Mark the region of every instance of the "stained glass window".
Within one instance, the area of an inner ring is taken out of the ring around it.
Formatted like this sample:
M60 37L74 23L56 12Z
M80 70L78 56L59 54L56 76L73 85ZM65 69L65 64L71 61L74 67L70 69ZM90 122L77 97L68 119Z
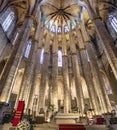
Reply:
M32 43L33 42L29 41L25 51L24 57L27 58L29 57L29 55Z
M117 18L112 15L109 16L109 20L111 24L111 25L117 34Z
M61 33L62 31L61 27L58 27L58 33Z
M44 49L42 49L40 59L40 64L43 64L44 54Z
M8 16L6 18L2 24L3 30L6 31L7 31L11 24L14 19L14 12L10 12Z
M68 26L64 26L65 32L65 33L69 32L69 30Z
M62 51L60 50L58 50L58 66L61 67L62 67Z
M54 24L51 28L51 32L55 32L56 30Z
M88 62L90 62L89 54L88 54L87 50L85 51Z
M104 75L102 75L103 77L103 79L105 86L107 94L112 94L112 92L110 88L106 79Z

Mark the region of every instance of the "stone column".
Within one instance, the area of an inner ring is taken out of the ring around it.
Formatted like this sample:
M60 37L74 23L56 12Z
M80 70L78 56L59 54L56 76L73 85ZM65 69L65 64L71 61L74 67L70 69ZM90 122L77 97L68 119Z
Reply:
M33 75L31 88L29 100L28 105L29 108L32 109L34 99L36 86L37 80L39 80L40 66L40 61L39 63L42 49L42 44L43 30L43 24L41 23L39 23L36 30L35 39L36 39L35 42L37 42L37 49L35 53L36 53L36 58L34 70L34 75ZM38 93L37 98L39 98L39 94ZM36 91L39 91L39 87L38 90Z
M88 12L91 19L94 25L99 38L100 38L101 42L103 47L109 63L111 67L115 77L117 80L117 51L114 45L114 42L112 38L109 34L100 16L99 16L95 13L94 12L90 4L85 5L87 6Z
M53 104L52 97L52 73L53 72L49 73L49 84L48 97L49 102L48 105L51 106L49 105Z
M22 70L19 70L16 78L15 83L13 87L12 94L14 90L15 91L16 89L17 93L17 96L14 107L16 110L18 103L19 100L18 99L19 95L18 97L19 93L19 92L22 80L24 72L24 69L20 69Z
M72 88L72 83L73 77L72 64L72 57L70 52L68 52L68 68L69 78L69 82L70 96L70 112L73 112L71 111L72 105L71 103L72 99L72 90L71 92ZM76 107L77 107L77 106L76 105Z
M29 56L27 60L26 67L24 72L23 81L22 79L21 89L22 87L20 95L19 100L24 100L25 102L25 109L27 109L27 107L29 99L31 87L33 76L34 74L35 60L36 62L35 55L37 48L37 42L33 41L32 40L32 44Z
M28 107L26 107L32 109L33 105L34 97L35 97L35 93L36 89L35 91L36 87L37 81L40 82L39 77L40 79L39 68L40 65L39 60L39 56L41 55L39 55L41 52L41 48L38 48L37 52L35 53L37 53L36 56L36 64L34 68L34 75L33 75L31 89L29 98ZM36 111L38 111L38 104L37 102L37 107ZM39 91L39 87L41 86L38 86L38 90L36 91ZM39 98L39 94L38 93L37 98Z
M53 52L52 56L53 55L52 72L52 103L55 107L55 111L58 111L58 40L57 33L55 33L54 36L53 50L52 54Z
M62 34L62 39L63 43L61 44L63 44L62 48L62 52L63 56L62 56L63 58L62 62L63 70L63 77L64 91L64 113L69 113L70 111L70 105L71 107L70 102L70 94L69 81L68 66L68 59L67 54L66 41L65 36L66 35Z
M89 61L87 60L89 60L87 56L85 47L83 41L82 36L80 30L77 29L76 32L77 32L79 47L80 52L82 63L83 73L87 86L89 95L89 99L91 103L94 110L94 114L99 115L100 113L99 107L96 94L94 87L94 85L92 79L92 75L91 70L89 65Z
M48 72L49 58L49 53L50 39L49 40L50 36L48 31L46 38L46 40L44 50L44 59L42 69L41 78L39 92L39 102L38 107L40 111L40 108L45 108L45 99L46 85L47 80L48 76Z
M32 13L27 16L25 20L23 25L22 30L19 35L18 39L16 41L17 43L15 44L9 59L6 65L0 81L0 88L4 87L3 88L0 93L0 101L3 102L9 102L9 100L13 86L19 66L21 61L26 47L30 32L31 28L32 28L33 22L35 18L35 16L38 10L39 1L37 0L35 3L34 9L33 9Z
M89 55L90 60L90 64L93 77L93 81L95 85L95 89L97 92L100 103L101 109L102 109L102 113L110 112L111 110L111 105L108 97L106 97L108 96L103 93L105 93L103 89L104 83L103 84L103 79L101 77L100 69L99 69L96 59L95 55L92 49L91 43L89 39L88 35L85 29L85 26L83 25L81 25L81 28L83 37L87 51Z
M75 44L74 44L73 40L72 31L70 31L70 47L72 54L72 59L73 69L75 80L76 91L77 99L77 103L79 111L81 113L81 117L83 115L84 107L84 100L82 88L81 79L80 71L77 57Z
M25 69L24 76L22 81L21 88L22 88L21 91L19 99L22 100L26 101L25 102L25 109L28 109L29 104L29 101L32 101L30 100L29 99L31 95L29 95L33 92L34 92L36 85L36 79L34 78L38 77L34 74L36 74L35 70L37 65L40 63L38 63L39 61L38 62L39 57L38 59L39 56L36 57L38 45L38 38L39 40L38 35L39 34L41 30L40 28L40 24L39 23L35 30L34 36L32 37L36 38L32 41L32 44L30 52L28 59L28 61ZM33 100L34 99L34 95L32 95ZM31 91L31 88L33 88L33 91Z

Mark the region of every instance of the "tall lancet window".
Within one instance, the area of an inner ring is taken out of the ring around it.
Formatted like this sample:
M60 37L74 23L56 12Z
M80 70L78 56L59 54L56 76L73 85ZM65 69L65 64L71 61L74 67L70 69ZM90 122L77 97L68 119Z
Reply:
M62 32L62 28L60 27L58 27L58 33L61 33Z
M109 20L111 24L111 25L117 34L117 18L112 15L109 16Z
M58 67L62 67L62 51L60 50L58 50Z
M90 60L89 55L87 50L85 50L86 57L88 62L90 62Z
M56 30L55 26L53 26L55 25L51 26L51 32L55 32Z
M69 32L69 29L67 25L65 27L64 25L65 33Z
M25 59L26 58L30 57L29 56L29 55L31 48L32 42L30 41L29 40L24 54Z
M41 51L40 60L40 64L43 64L44 54L44 47Z
M105 73L101 72L101 73L105 87L107 94L112 94L112 92L109 82Z
M7 31L14 19L14 12L10 12L2 24L3 30L6 31Z

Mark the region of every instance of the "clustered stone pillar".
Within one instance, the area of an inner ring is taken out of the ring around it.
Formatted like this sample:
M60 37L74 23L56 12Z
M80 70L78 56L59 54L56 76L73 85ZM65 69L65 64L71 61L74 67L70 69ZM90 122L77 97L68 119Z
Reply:
M48 80L47 81L48 77L48 72L49 58L49 51L50 47L49 49L50 45L50 38L49 40L50 36L49 33L51 32L48 32L46 38L46 40L44 50L44 56L42 70L40 83L39 94L39 100L38 107L40 112L40 108L43 108L44 110L45 106L45 94L47 87L46 89L47 85L48 84L46 84Z
M27 63L25 68L24 75L22 80L21 89L22 87L20 95L19 100L24 100L25 102L25 109L27 109L28 102L29 100L30 92L31 88L32 80L33 77L32 77L34 74L35 60L36 62L35 57L35 53L37 49L37 42L36 42L32 40L32 44L31 49L29 56L27 60Z
M69 113L70 111L70 105L71 107L70 102L70 94L69 81L68 66L68 61L67 52L66 43L66 39L64 38L64 34L62 34L62 45L63 43L62 49L62 53L63 55L62 58L63 56L62 61L63 66L62 64L63 68L63 77L64 91L64 113Z
M36 39L32 40L32 44L30 52L26 65L24 75L22 80L21 89L19 96L19 100L24 100L25 102L25 110L28 110L29 105L30 101L33 101L34 97L34 94L31 95L31 92L32 94L35 90L36 82L36 78L35 73L36 75L35 69L36 71L36 65L40 64L38 62L38 58L39 56L36 57L38 45L38 36L40 28L40 24L38 24L37 28L35 30L34 36L32 36ZM31 96L31 99L30 98Z
M72 98L72 91L73 87L72 86L73 82L73 78L72 65L72 58L70 50L67 54L68 54L68 68L69 78L69 82L70 96L70 111L72 111L72 102L71 104ZM76 107L77 107L77 106L76 105Z
M52 104L54 105L55 109L55 111L58 111L58 77L57 79L58 75L58 52L57 54L58 50L58 42L57 33L55 33L54 36L53 51L52 50L53 55L52 53L53 57L51 58L53 58L52 69Z
M22 70L19 70L15 81L14 87L15 89L18 88L19 88L18 90L19 90L20 90L21 82L22 84L23 73L24 75L24 69L20 69ZM19 92L20 91L18 91L16 101L15 100L15 104L14 108L16 109L18 104L19 98L18 94L19 96ZM18 87L16 87L16 86L17 86Z
M32 29L33 22L35 18L37 11L38 11L39 1L37 0L35 3L34 9L33 10L26 18L23 25L22 29L18 38L19 39L15 41L18 43L15 44L9 59L8 60L7 64L6 65L0 81L0 88L3 88L0 93L0 101L3 102L9 102L10 96L12 91L13 85L16 77L17 71L18 73L19 66L23 56L27 43L30 33L31 27Z
M104 50L105 53L109 63L111 67L115 77L117 80L117 53L116 49L114 45L113 39L112 38L109 34L100 16L94 12L90 4L86 4L88 11L90 17L94 25L99 38L100 38L101 42L103 46Z
M71 44L70 42L70 47L72 54L72 58L73 70L75 81L76 91L77 101L78 109L81 115L79 116L83 116L84 108L84 99L83 94L81 81L81 77L80 70L77 57L75 44L72 37L72 31L70 31L70 40Z
M38 42L36 43L37 45L37 49L35 53L36 57L35 55L35 62L34 73L32 77L31 91L30 92L29 100L27 108L32 109L33 109L33 107L34 97L39 98L39 94L36 93L38 95L35 95L36 87L37 81L39 81L40 77L39 79L40 65L40 61L39 63L41 54L42 46L42 42L43 30L42 26L43 28L43 24L40 22L39 21L37 28L36 27L36 32L34 38L35 36L35 42ZM36 106L36 112L38 108L38 103ZM39 92L39 88L38 86L38 90Z
M87 56L85 47L83 41L82 36L80 30L77 29L76 32L77 32L78 40L79 47L82 63L82 65L84 78L86 82L88 90L89 96L90 99L89 99L91 103L92 106L90 107L94 109L94 114L99 115L97 114L101 114L100 113L99 107L96 94L94 87L93 81L92 80L92 76L89 64L90 61L87 60L89 60Z
M107 94L105 97L105 92L104 92L105 90L103 88L104 85L103 80L101 74L99 70L100 70L97 63L95 55L92 49L91 43L90 41L84 25L82 23L81 25L81 29L83 37L87 51L89 55L90 60L90 64L93 78L93 80L96 92L97 92L100 103L101 108L102 112L103 113L110 112L111 110L111 106L108 96L107 98Z

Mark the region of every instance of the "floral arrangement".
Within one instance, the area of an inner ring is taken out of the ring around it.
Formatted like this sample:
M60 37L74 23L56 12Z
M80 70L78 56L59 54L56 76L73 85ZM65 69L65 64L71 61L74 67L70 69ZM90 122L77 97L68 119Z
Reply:
M20 122L17 126L16 130L30 130L30 125L28 121L26 120L24 120Z

